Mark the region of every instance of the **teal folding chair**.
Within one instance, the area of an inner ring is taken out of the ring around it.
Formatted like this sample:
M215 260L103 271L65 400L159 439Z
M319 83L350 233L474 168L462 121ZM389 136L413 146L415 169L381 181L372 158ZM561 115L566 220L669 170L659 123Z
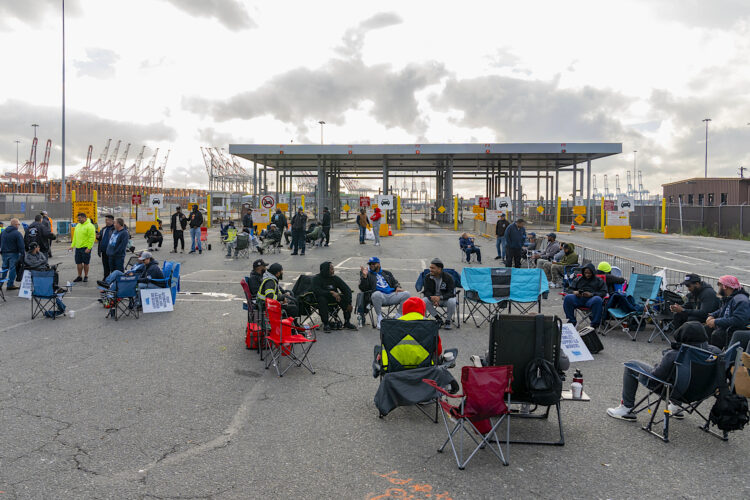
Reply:
M637 325L632 333L628 327L622 326L622 330L635 342L640 329L650 318L654 328L648 342L652 342L660 334L667 342L671 341L655 319L656 312L653 307L662 302L659 296L662 280L660 276L641 274L631 274L625 297L628 302L635 307L631 310L626 307L611 307L607 309L607 320L615 320L600 332L603 336L618 326L627 323L633 318Z

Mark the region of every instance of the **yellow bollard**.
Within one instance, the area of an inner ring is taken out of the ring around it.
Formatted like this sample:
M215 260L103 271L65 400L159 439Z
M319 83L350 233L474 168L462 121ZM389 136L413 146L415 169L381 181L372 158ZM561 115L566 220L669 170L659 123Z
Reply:
M556 215L556 232L560 232L560 227L561 207L561 198L557 196Z

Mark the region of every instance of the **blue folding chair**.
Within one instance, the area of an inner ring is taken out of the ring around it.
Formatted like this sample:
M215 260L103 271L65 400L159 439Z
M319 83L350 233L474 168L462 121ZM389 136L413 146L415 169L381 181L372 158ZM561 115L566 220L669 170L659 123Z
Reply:
M123 316L133 316L137 319L139 317L138 290L138 282L136 276L126 276L122 275L117 277L114 283L114 288L110 290L110 297L112 300L112 305L108 314L117 321Z
M32 271L31 272L32 283L31 292L31 319L35 319L38 315L42 314L46 317L54 319L59 315L64 314L65 307L61 299L64 293L57 294L54 289L54 270L44 271Z
M180 263L169 261L165 261L162 268L162 274L164 275L164 279L149 279L149 282L164 288L169 288L171 292L172 304L175 304L177 293L179 290L179 283Z
M2 286L6 283L8 282L7 274L9 271L9 269L1 269L0 272L0 298L2 298L3 302L6 302L6 298L5 298Z
M669 338L660 326L655 316L656 311L652 308L662 302L659 296L662 278L658 276L642 274L632 274L624 298L632 307L628 308L626 304L617 304L617 307L608 307L607 312L607 320L615 320L600 332L603 336L618 326L628 323L633 318L636 322L636 327L632 335L629 327L621 326L622 330L634 341L636 341L638 332L647 320L651 319L654 329L648 341L652 342L659 334L669 343Z
M511 291L512 268L491 268L463 268L462 273L462 283L464 287L464 323L470 318L478 329L490 320L493 315L500 313L505 306L509 304Z

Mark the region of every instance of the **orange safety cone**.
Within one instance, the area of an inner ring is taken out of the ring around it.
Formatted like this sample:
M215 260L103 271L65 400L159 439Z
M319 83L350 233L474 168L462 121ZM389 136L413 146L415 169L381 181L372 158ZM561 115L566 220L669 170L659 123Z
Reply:
M570 229L571 231L575 231L575 227L574 223L571 223Z
M391 229L389 227L388 236L393 236L393 233Z

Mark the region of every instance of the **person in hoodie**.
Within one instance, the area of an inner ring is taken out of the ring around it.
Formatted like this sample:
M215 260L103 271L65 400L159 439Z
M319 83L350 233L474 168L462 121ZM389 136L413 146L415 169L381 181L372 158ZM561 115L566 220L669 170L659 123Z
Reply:
M330 261L326 261L320 264L320 273L314 276L312 284L313 289L317 298L319 313L324 326L324 332L328 333L332 330L329 322L328 305L330 301L336 301L340 306L343 312L344 318L344 328L351 330L357 330L356 326L352 324L350 320L353 309L352 304L352 291L341 278L335 275L335 270L333 265Z
M382 221L383 215L380 208L376 207L373 214L370 218L372 222L374 236L375 246L380 246L380 238L379 240L380 226Z
M687 322L674 332L675 342L671 343L671 348L664 351L661 361L653 367L646 363L639 361L630 361L644 371L664 381L673 383L675 374L674 365L678 353L682 344L686 344L716 353L720 351L708 344L705 330L699 322ZM621 402L618 407L608 409L607 414L611 417L628 421L636 422L636 415L633 411L637 389L639 383L652 390L659 389L659 383L625 367L623 377L623 384ZM669 409L672 413L672 417L679 418L684 417L678 407L669 403Z
M51 241L56 239L56 237L43 222L42 215L35 215L34 221L28 227L25 233L24 238L25 245L28 250L31 242L35 242L39 245L41 253L48 254L50 249Z
M519 218L514 223L510 224L506 230L504 235L506 242L506 253L505 266L520 268L521 264L522 248L526 240L525 219Z
M280 282L283 278L283 269L282 265L278 263L273 263L264 274L257 296L259 300L263 300L270 298L280 302L283 311L287 317L296 318L299 316L299 309L295 299L291 291L284 290L280 285Z
M616 276L612 274L612 267L607 261L601 261L597 266L597 275L604 275L604 279L607 285L607 290L610 295L614 293L616 285L621 285L625 283L625 279L620 276Z
M8 270L7 290L15 290L20 288L14 285L16 277L16 267L18 263L24 257L25 251L24 239L19 230L20 222L16 217L10 220L10 225L0 233L0 253L2 256L2 268Z
M706 320L706 326L713 329L711 335L710 344L720 349L724 349L735 330L745 330L750 322L750 300L747 293L742 287L735 276L726 275L720 277L718 281L719 293L721 300L721 307L709 314Z
M278 229L283 233L287 230L287 219L281 210L277 208L275 213L271 219L271 223L275 224ZM288 239L287 242L288 244Z
M688 321L696 321L704 323L710 313L721 307L721 301L714 290L709 285L702 281L700 276L696 274L687 274L683 283L688 290L687 302L682 305L674 304L669 307L674 314L672 325L675 329Z
M327 247L329 246L330 237L331 221L331 214L327 206L323 208L322 220L321 225L323 234L325 238L325 242L324 246Z
M163 236L161 232L157 229L156 225L151 225L150 229L144 234L144 237L147 241L149 251L157 250L156 246L158 243L158 248L161 248L163 241Z
M124 272L124 265L125 255L127 251L130 237L125 225L123 218L116 218L114 224L114 230L111 235L107 244L107 249L106 253L108 257L110 273L117 271Z
M109 259L107 253L107 251L109 240L114 231L114 216L108 213L105 217L105 226L101 229L97 235L98 244L97 247L97 255L101 258L104 272L103 276L105 277L109 275L111 271L109 267Z
M551 261L541 261L541 266L548 278L550 288L554 288L557 286L561 286L562 278L565 266L574 265L578 263L578 256L575 250L575 245L572 243L564 243L561 245L564 253L559 261L549 260Z
M596 329L600 325L602 316L603 300L607 293L607 285L602 279L596 276L594 265L590 263L584 266L582 272L581 276L573 280L570 287L570 293L566 295L563 301L563 308L568 322L574 325L577 323L575 314L575 310L582 307L588 308L591 312L591 326Z
M164 276L157 260L153 258L152 254L147 251L142 251L138 259L139 263L133 266L131 270L125 272L118 270L113 270L104 280L96 281L99 286L112 289L116 280L119 276L136 276L139 283L139 288L163 288L167 285L164 281ZM152 282L152 280L161 280L163 281Z

